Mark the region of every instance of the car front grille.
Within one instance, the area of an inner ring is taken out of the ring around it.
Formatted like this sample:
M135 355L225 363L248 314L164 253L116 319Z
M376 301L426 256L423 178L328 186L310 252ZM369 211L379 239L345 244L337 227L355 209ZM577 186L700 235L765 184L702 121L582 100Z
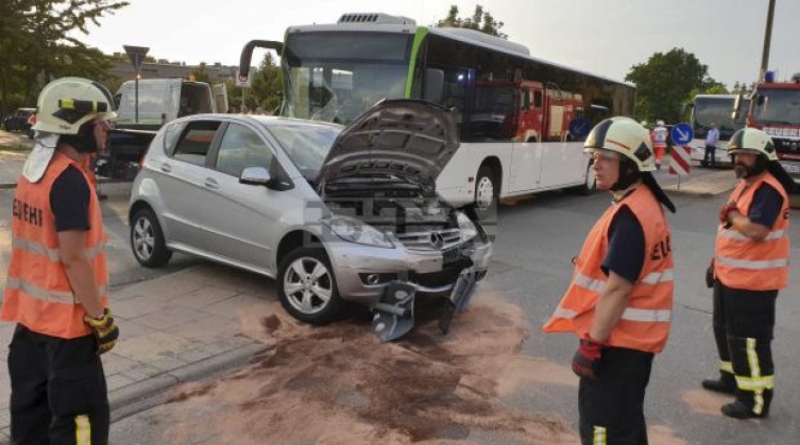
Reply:
M445 230L395 234L395 236L403 245L406 249L414 251L450 251L461 242L460 229L445 229Z

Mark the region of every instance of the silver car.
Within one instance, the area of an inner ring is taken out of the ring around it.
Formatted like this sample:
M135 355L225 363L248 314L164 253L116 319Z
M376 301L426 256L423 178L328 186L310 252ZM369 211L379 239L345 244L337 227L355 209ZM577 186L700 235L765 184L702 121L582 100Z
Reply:
M145 267L164 266L176 250L276 278L279 298L284 308L299 320L320 325L337 318L346 300L378 307L391 283L412 284L417 294L452 297L453 289L467 270L479 281L486 273L492 249L490 238L471 209L453 209L435 194L435 179L458 148L455 123L448 110L423 101L400 100L383 102L347 126L291 119L240 115L197 115L175 120L161 129L153 140L133 187L129 213L131 245L136 258Z

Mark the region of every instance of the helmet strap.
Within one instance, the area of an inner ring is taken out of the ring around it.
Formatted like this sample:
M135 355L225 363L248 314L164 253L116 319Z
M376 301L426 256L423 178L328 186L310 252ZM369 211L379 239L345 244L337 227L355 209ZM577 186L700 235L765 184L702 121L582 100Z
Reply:
M642 175L634 161L626 157L621 157L619 164L619 174L617 182L610 187L611 192L626 190L642 178Z

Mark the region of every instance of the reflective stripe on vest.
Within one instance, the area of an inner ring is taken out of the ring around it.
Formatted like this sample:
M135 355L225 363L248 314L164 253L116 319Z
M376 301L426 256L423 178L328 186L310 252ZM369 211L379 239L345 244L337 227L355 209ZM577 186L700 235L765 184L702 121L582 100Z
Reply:
M64 265L53 213L50 203L50 193L55 182L66 169L72 167L82 172L81 166L57 150L39 181L33 184L23 176L19 181L14 194L11 242L12 246L8 274L0 317L3 321L19 323L37 333L65 339L76 338L92 334L82 319L86 312L74 294ZM85 233L85 254L90 261L101 302L106 307L108 302L107 289L108 280L102 214L96 194L90 192L88 212L89 228Z
M771 174L767 173L764 176L749 185L742 179L732 193L729 201L735 203L739 213L748 216L756 194L760 187L768 185L777 191L783 199L779 215L770 231L763 240L754 240L735 230L719 227L715 245L715 274L718 280L729 288L758 291L777 290L783 289L788 285L790 242L788 234L789 224L789 200L783 187Z
M61 261L60 249L50 249L40 243L33 241L20 238L12 234L12 248L26 250L31 253L47 257L50 261L57 262ZM99 254L104 252L106 245L102 240L98 245L86 251L87 258L91 260Z
M646 186L640 186L620 203L609 208L596 224L588 236L576 261L572 282L553 315L543 328L543 332L573 332L580 336L587 334L593 321L595 306L607 283L607 278L600 267L608 252L608 231L616 213L622 206L628 206L640 222L645 235L646 252L641 276L634 284L628 298L628 307L624 310L619 323L613 328L607 341L609 345L651 352L661 352L666 342L670 325L674 282L673 261L669 244L669 229L660 204Z

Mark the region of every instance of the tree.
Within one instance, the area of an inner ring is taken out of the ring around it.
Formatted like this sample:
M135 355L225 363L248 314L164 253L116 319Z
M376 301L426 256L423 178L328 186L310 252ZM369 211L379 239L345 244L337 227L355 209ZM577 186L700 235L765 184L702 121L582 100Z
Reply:
M459 11L457 5L452 5L446 18L438 21L434 26L439 27L452 27L472 29L491 35L507 39L508 35L504 34L500 30L505 24L495 20L491 13L485 11L481 5L476 5L475 10L472 17L462 18L458 16Z
M281 70L276 64L271 52L268 52L265 56L258 68L257 72L253 76L252 85L251 89L255 107L262 107L265 112L270 112L277 109L280 105L282 100L282 89L283 83Z
M635 109L636 118L650 121L661 119L670 122L680 121L682 105L693 98L692 92L707 92L711 94L728 91L725 86L708 76L708 67L704 65L691 53L681 48L674 48L666 53L658 52L652 55L646 63L634 65L624 79L633 83L637 86Z
M201 62L198 68L192 71L190 75L191 80L195 81L200 82L210 83L209 74L207 70L205 62Z
M52 79L65 76L80 76L102 81L109 79L108 70L111 66L108 57L98 50L87 46L74 36L78 33L88 34L88 25L100 26L99 19L128 5L127 1L105 0L1 0L0 5L0 110L34 103L41 88Z

